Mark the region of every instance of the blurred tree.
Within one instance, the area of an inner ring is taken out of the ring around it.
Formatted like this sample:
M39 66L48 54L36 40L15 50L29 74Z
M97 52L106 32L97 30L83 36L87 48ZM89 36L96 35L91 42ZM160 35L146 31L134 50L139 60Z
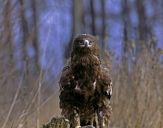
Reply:
M19 11L20 15L19 14L20 18L20 23L22 35L21 41L22 49L22 56L23 68L25 68L25 73L27 78L29 71L29 65L28 65L29 63L27 47L29 39L29 33L28 26L28 22L25 15L25 9L24 0L20 0L18 1L20 5L19 7Z
M83 13L82 6L82 1L79 1L73 0L73 6L72 11L73 17L72 18L73 20L72 25L73 23L72 30L73 36L82 32L82 22L81 24L82 18L82 13L83 15L82 11Z
M122 61L125 69L127 72L128 66L128 51L129 53L128 48L129 39L128 34L128 28L130 20L129 19L129 11L128 0L124 0L122 4L122 9L123 7L122 12L122 16L123 20L122 18L123 22L123 33L122 48Z
M71 50L71 49L73 41L74 36L75 36L80 33L82 32L82 22L83 14L82 5L82 1L73 0L72 5L72 29L70 41L68 42L65 48L65 50L64 55L67 60L70 56Z
M94 0L90 0L90 9L91 23L91 33L94 35L96 35L96 24L95 26L96 17L94 5Z
M151 43L155 43L150 41L153 37L152 30L152 29L149 23L148 22L147 17L148 17L146 13L145 4L144 6L144 1L140 0L136 0L136 4L138 16L139 23L138 24L138 34L139 40L137 44L137 50L138 50L137 52L143 48L144 46L150 49ZM153 44L152 45L153 47Z
M12 41L12 25L11 10L11 1L9 0L5 0L7 1L3 2L3 20L2 25L4 26L3 29L2 36L2 40L1 40L5 48L6 49L5 54L4 60L7 60L3 62L6 62L4 66L4 67L9 66L8 63L9 65L10 63L10 66L14 66L14 57L13 59L14 55Z
M75 35L79 33L90 33L94 35L99 34L99 39L100 45L103 50L102 50L103 52L106 47L107 39L108 39L107 28L107 23L108 19L106 13L106 2L107 1L103 0L99 2L100 5L96 5L98 4L94 0L86 1L77 1L73 0L72 15L72 34L71 39L67 46L66 45L65 54L65 58L68 58L70 55L70 50L72 46L72 40ZM97 20L96 22L97 17L99 17L101 24L99 28L97 30L96 24ZM99 6L100 6L101 10L99 11L96 10L96 7Z
M106 1L105 0L101 0L102 16L101 18L102 20L102 24L101 28L102 26L101 40L102 43L101 46L103 50L104 51L105 51L107 40L108 36L107 38L107 31L106 33L107 27L107 21L106 14L106 10L105 5L106 7Z
M139 39L142 41L148 40L147 39L149 33L148 28L148 27L146 23L146 21L145 8L142 0L136 0L136 2L138 17L139 21L138 28Z
M40 64L39 60L40 56L38 40L39 36L38 38L39 33L38 28L38 21L39 17L37 8L39 4L38 5L37 0L31 0L32 17L32 35L31 33L32 39L32 44L35 51L35 55L34 59L35 61L36 71L38 71L39 73L40 69Z

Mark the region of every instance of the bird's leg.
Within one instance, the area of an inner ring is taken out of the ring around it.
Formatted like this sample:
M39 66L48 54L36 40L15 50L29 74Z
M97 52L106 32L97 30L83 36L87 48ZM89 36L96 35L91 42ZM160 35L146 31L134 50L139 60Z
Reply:
M105 128L104 117L104 115L102 111L98 111L97 114L98 120L98 124L99 128Z
M97 112L98 124L99 128L108 128L110 123L111 108L111 107L109 104L106 108L104 107L99 109Z
M74 110L73 114L73 118L72 116L70 123L71 121L71 127L74 128L80 128L81 127L80 124L80 118L79 113L75 110Z
M90 126L91 124L93 127L94 123L94 119L96 118L93 117L90 122Z
M95 128L99 128L98 117L98 115L99 114L95 113L95 119L94 117L95 124Z

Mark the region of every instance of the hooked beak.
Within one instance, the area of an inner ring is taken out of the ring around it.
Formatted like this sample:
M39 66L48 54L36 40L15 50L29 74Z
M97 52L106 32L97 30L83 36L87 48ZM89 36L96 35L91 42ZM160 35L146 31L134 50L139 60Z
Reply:
M89 47L89 41L88 40L84 40L85 47Z

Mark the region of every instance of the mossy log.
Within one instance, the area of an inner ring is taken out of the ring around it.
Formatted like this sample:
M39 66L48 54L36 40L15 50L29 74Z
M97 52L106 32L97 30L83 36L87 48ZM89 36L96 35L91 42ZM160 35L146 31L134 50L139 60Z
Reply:
M49 123L43 125L42 128L70 128L70 125L69 120L65 119L64 117L60 117L60 118L53 117L50 121L51 122L47 122ZM80 128L96 128L93 126L89 125L87 126L83 126Z

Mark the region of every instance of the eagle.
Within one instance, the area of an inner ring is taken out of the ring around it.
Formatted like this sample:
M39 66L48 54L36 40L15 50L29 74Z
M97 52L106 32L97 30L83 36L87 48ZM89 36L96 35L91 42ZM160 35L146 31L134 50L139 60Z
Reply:
M63 69L62 72L59 83L60 87L60 96L59 94L60 102L61 114L70 121L71 128L78 128L82 126L90 125L101 128L108 128L111 112L111 108L110 101L112 94L112 81L110 75L109 69L104 66L101 61L100 56L99 48L97 44L98 42L97 37L90 34L82 34L73 39L73 43L71 55L69 61Z

